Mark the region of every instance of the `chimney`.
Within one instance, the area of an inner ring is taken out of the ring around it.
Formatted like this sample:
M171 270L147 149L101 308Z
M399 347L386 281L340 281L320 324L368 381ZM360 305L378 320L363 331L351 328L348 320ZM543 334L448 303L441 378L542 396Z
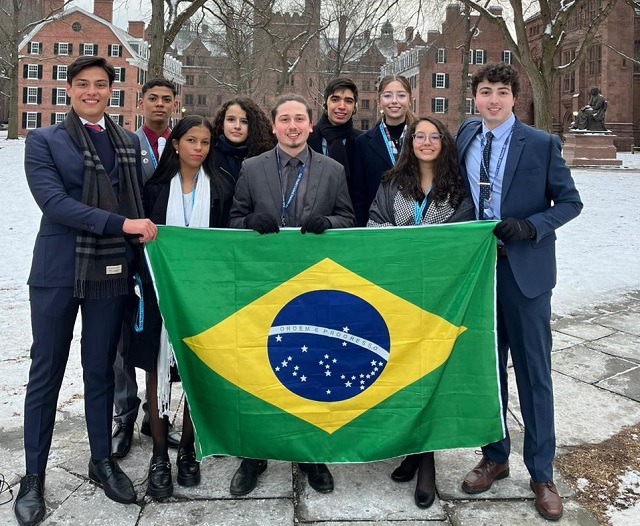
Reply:
M144 39L144 35L145 23L144 21L128 21L128 28L127 33L133 37L136 38Z
M46 17L50 16L53 14L57 14L62 12L64 5L64 0L44 0L43 5L43 16Z
M99 17L111 23L113 20L113 0L94 0L94 14Z
M410 26L405 29L405 41L408 43L412 41L413 40L413 36L414 28L411 26Z

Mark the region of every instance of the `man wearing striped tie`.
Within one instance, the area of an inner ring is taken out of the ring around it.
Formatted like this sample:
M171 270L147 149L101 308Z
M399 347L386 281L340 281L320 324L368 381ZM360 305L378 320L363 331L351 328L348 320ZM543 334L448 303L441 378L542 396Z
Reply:
M145 184L154 173L170 132L169 121L177 106L175 85L162 77L147 81L142 88L142 96L137 105L143 110L144 124L135 132L140 141L141 151L142 179ZM124 458L128 453L132 445L133 432L141 401L138 395L138 389L134 367L126 363L130 327L128 323L130 316L125 316L125 323L114 366L115 380L112 453L115 458ZM181 436L170 427L168 439L169 446L177 448ZM150 435L149 420L144 403L145 415L141 428L142 433Z

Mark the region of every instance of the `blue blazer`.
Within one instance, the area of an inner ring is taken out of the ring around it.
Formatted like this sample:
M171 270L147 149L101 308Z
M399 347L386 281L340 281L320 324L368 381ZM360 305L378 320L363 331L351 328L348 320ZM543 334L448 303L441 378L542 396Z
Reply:
M84 173L83 154L61 123L53 126L32 130L27 136L25 147L25 171L30 190L42 212L40 228L35 241L31 270L28 280L29 285L39 287L71 287L74 283L75 261L75 241L78 230L85 230L98 235L121 235L125 217L89 206L81 202ZM135 146L138 160L138 176L140 187L140 146L138 138L133 133L126 131Z
M506 159L501 200L501 218L528 219L535 226L537 234L536 239L513 242L506 246L508 259L518 286L526 297L533 298L552 289L556 285L555 230L580 214L583 205L569 170L561 154L561 143L559 137L528 126L516 119ZM456 139L459 164L463 178L468 186L467 170L464 161L466 151L473 138L481 131L482 120L477 117L464 121L460 128Z
M352 182L352 198L354 210L356 217L356 226L365 227L368 219L369 210L378 190L383 173L393 167L387 148L378 125L355 138L353 161Z

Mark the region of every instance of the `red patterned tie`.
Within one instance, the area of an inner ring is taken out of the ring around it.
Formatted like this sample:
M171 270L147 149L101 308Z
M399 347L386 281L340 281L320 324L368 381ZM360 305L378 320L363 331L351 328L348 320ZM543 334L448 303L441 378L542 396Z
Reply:
M84 125L89 131L94 133L98 133L102 132L102 127L99 125L95 124L85 123Z

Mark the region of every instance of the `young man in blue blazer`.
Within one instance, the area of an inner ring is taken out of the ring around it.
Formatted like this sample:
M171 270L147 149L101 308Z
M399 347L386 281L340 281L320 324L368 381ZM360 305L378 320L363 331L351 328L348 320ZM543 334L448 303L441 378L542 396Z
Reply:
M553 480L553 459L555 455L555 442L551 364L551 294L556 281L555 230L577 216L583 207L580 197L561 154L561 144L558 137L525 125L514 116L513 109L520 87L517 71L510 64L487 64L472 76L472 94L481 119L473 118L462 123L457 136L459 162L474 200L479 219L500 220L494 231L497 241L497 323L499 370L506 436L503 440L483 446L483 459L463 480L462 489L471 495L488 490L494 481L509 476L510 439L506 429L507 389L507 359L510 350L518 388L520 405L525 427L524 460L531 477L530 485L535 495L535 505L540 514L548 520L558 520L563 514L563 505Z
M64 374L78 310L82 312L82 338L81 343L86 421L91 453L88 468L89 478L103 487L107 497L118 502L133 503L137 499L132 483L111 457L111 425L114 385L113 367L126 298L129 293L139 245L156 237L157 229L151 221L144 219L140 194L140 149L137 137L114 123L104 112L110 100L115 69L102 57L82 56L68 67L66 88L72 107L63 123L29 132L25 148L25 170L30 190L43 214L34 249L29 285L32 333L31 364L25 400L24 431L26 474L21 480L15 507L16 518L21 526L38 524L46 514L44 495L45 472L54 427L57 401Z

